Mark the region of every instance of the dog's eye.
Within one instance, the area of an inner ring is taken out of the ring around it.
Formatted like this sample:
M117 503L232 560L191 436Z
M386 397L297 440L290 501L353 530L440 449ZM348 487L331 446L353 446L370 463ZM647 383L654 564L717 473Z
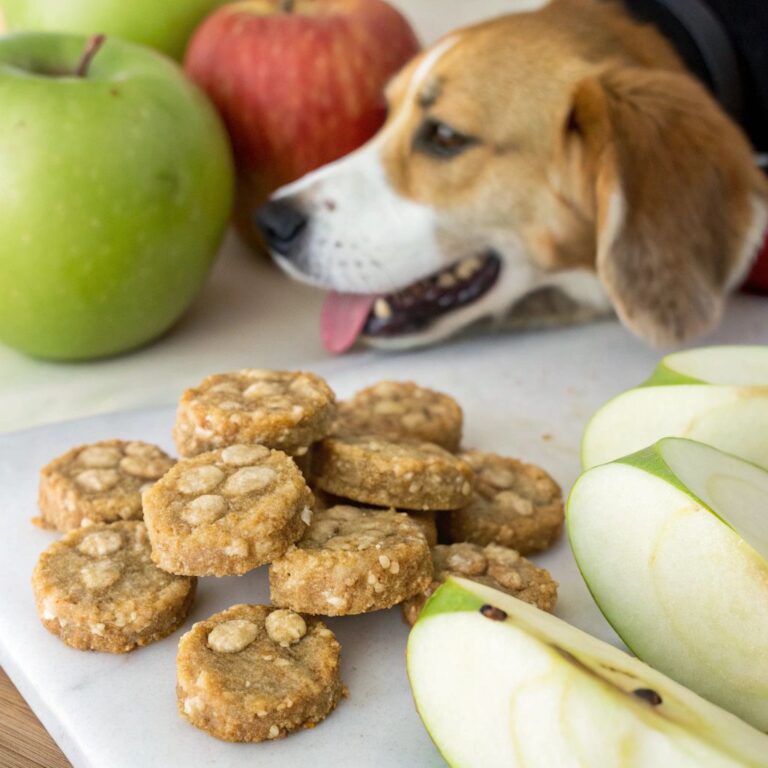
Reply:
M443 158L450 158L456 156L477 142L475 138L468 136L457 131L447 124L439 121L427 120L420 127L415 137L414 149Z

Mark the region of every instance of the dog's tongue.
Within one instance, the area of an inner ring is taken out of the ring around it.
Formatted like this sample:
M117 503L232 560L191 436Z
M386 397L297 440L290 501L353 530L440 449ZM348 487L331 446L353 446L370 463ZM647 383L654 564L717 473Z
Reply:
M325 348L329 351L336 354L342 353L352 347L363 329L373 304L377 297L375 295L347 294L331 292L326 299L321 312L320 327L321 340Z

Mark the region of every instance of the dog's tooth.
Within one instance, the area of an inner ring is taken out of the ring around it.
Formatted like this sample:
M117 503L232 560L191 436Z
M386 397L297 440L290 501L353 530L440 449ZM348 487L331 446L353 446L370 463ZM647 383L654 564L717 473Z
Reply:
M443 272L438 276L437 283L439 287L445 289L449 289L455 286L457 282L456 277L452 274L448 272Z
M482 267L482 261L478 256L473 256L462 260L457 266L454 271L456 277L460 280L465 280L471 277Z
M390 318L392 315L392 309L388 302L382 298L378 298L375 302L373 308L374 315L379 319L385 320Z

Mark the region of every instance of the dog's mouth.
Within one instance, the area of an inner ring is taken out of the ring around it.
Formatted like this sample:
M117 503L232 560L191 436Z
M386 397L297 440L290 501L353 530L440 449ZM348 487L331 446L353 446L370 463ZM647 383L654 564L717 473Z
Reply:
M485 255L469 257L439 272L428 276L398 291L384 295L331 293L324 304L321 320L321 334L324 346L331 352L340 353L350 348L361 335L377 338L393 337L422 331L441 316L472 304L486 294L497 282L501 269L501 262L497 255L490 253Z

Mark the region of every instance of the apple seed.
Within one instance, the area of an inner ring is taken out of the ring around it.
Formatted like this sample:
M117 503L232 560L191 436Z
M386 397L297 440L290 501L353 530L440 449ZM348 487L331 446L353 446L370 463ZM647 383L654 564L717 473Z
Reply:
M500 609L489 604L485 604L480 609L480 613L485 617L495 621L505 621L507 618L507 613Z
M664 702L662 698L655 690L644 688L640 688L633 691L633 695L645 701L653 706L658 706Z

